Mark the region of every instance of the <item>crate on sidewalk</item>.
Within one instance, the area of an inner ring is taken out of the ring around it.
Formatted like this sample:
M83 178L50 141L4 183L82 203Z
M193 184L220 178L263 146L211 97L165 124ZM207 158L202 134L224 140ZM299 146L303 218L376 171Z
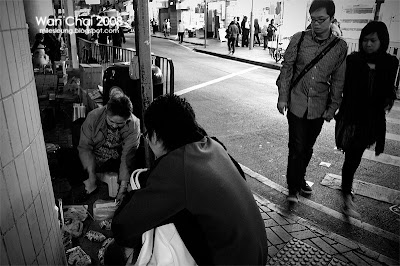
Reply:
M98 85L102 85L102 71L103 73L102 66L99 64L90 64L92 73L92 83L91 88L93 89L97 89L98 87Z
M91 88L92 84L92 68L90 64L85 64L81 63L79 67L80 71L80 84L83 88L87 89Z

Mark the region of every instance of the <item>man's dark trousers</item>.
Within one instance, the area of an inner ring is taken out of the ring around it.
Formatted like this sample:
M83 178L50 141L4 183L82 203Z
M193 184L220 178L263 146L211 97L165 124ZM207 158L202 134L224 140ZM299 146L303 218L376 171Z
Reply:
M303 118L298 117L289 111L287 116L289 127L289 145L288 143L289 151L287 173L287 182L289 190L289 194L293 194L300 191L302 185L305 181L304 176L305 178L306 169L311 159L313 151L313 147L317 138L321 131L324 122L323 118L311 119L306 119L307 111Z

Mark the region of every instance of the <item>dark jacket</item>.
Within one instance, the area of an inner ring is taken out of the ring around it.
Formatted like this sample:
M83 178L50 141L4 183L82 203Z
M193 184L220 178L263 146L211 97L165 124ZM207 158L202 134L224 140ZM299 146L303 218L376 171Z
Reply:
M150 173L144 188L135 191L130 201L119 211L114 216L112 226L113 234L118 244L125 245L141 235L148 230L160 225L173 216L181 216L180 223L174 222L182 239L198 265L265 265L267 258L267 239L263 221L258 207L248 186L223 147L219 143L208 137L204 137L199 141L188 144L170 152L158 160L156 165Z
M117 32L114 32L110 35L112 36L113 46L116 46L121 47L122 42L124 42L125 44L126 40L123 31L121 27L119 27Z
M375 74L371 76L370 69L364 56L359 52L355 52L347 57L346 75L343 96L343 101L340 108L339 115L343 114L346 124L351 124L356 126L354 145L361 147L368 147L372 145L376 142L375 152L378 154L382 153L384 149L386 129L385 113L384 108L389 105L391 107L396 96L394 84L398 65L398 59L394 56L385 53L376 58L376 63Z

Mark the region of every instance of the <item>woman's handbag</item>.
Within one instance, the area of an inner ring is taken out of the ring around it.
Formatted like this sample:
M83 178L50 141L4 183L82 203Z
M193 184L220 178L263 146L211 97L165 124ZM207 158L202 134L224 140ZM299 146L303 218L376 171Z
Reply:
M146 231L142 236L142 246L138 258L134 264L128 260L127 265L142 266L154 265L161 266L169 265L172 266L187 265L189 266L196 265L196 263L186 247L173 223L169 223ZM149 169L137 169L132 173L130 181L133 190L140 189L139 175L142 173L147 171Z
M342 151L346 151L354 140L355 132L355 125L353 124L348 123L345 118L345 114L344 110L340 110L338 114L335 117L336 122L335 127L335 141L337 149L341 150Z

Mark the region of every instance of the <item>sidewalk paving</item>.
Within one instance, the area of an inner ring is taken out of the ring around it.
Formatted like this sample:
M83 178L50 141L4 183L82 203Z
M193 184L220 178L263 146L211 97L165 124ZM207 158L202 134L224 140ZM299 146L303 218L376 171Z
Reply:
M317 225L312 222L287 212L264 198L254 193L254 196L260 209L265 225L268 241L268 248L269 260L268 265L400 265L400 261L383 255L371 250L363 245L348 239L335 233L320 229ZM276 62L263 47L256 46L251 50L247 47L237 47L234 55L228 55L227 43L214 39L206 39L206 48L204 46L204 38L184 38L184 43L195 44L194 51L204 53L224 58L275 69L280 69L281 64ZM156 32L152 37L176 40L177 35L172 35L165 37L162 33Z

